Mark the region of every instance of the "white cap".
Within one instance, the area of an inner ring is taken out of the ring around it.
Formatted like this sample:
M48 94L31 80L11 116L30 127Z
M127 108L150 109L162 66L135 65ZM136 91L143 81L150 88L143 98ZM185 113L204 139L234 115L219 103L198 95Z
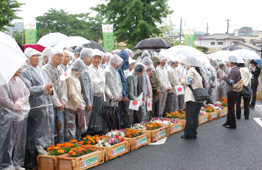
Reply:
M130 57L129 58L129 65L137 62L137 61L133 59Z
M29 47L25 49L24 53L28 59L32 57L34 55L41 55L41 52L38 51L30 47Z

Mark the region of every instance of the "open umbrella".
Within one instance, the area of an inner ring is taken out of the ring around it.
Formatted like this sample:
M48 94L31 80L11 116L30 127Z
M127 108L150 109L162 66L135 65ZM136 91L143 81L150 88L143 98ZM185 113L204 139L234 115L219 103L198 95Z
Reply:
M244 49L237 49L239 50L235 50L233 51L237 53L244 59L259 59L257 60L261 59L259 55L253 51L248 50Z
M142 40L133 48L138 49L166 49L172 47L172 45L167 41L163 39L159 38L149 38Z
M50 33L40 38L38 42L36 43L39 44L45 47L51 47L56 46L58 42L59 42L63 39L67 37L67 36L61 33L57 32L53 33Z
M19 68L24 64L27 59L23 52L22 52L20 48L14 39L8 35L0 31L0 49L1 53L0 58L1 62L0 63L0 85L8 83L9 81Z
M203 67L201 66L207 67L211 66L209 61L205 54L202 52L192 47L188 46L178 45L179 46L175 46L170 48L165 52L167 53L169 58L172 59L172 57L178 58L182 61L181 62L187 65L198 67ZM160 54L158 55L161 55L161 51Z
M226 61L227 63L229 56L236 56L236 59L238 59L234 62L239 63L245 63L242 57L235 51L218 51L216 52L212 54L211 53L211 57L210 55L211 59L215 60Z
M232 51L237 50L242 48L239 47L233 46L230 46L223 48L223 50Z
M61 40L57 45L59 47L64 48L68 47L72 47L76 46L90 43L90 41L82 37L78 36L69 36L71 37L67 37Z
M260 67L261 69L262 67L262 60L260 59L254 59L254 60Z
M97 49L101 51L106 52L103 46L97 42L90 40L90 43L82 45L85 47L93 49Z

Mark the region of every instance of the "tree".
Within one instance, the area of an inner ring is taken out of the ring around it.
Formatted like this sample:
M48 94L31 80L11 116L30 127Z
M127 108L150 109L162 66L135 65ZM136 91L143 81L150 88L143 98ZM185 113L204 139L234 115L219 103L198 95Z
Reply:
M116 39L120 42L122 41L127 42L129 48L134 47L140 40L156 35L158 36L161 32L156 23L162 23L162 18L166 17L168 13L173 13L169 9L167 2L169 0L123 0L120 2L117 0L104 0L109 3L105 5L101 4L96 7L92 9L98 12L106 21L108 23L114 24Z
M178 35L174 32L175 30L175 25L172 20L171 17L171 15L168 15L168 17L164 19L163 20L163 26L160 27L161 35L160 33L161 38L165 39L173 45L175 42L175 36Z
M23 3L19 3L15 0L1 0L0 3L0 31L4 31L7 29L3 27L6 26L12 26L11 22L15 19L20 19L20 17L18 17L16 13L21 10L18 9L23 5Z
M99 39L102 39L102 25L101 27L102 20L99 18L95 17L91 17L90 18L89 13L74 14L70 14L63 10L59 10L51 9L42 16L40 16L36 17L38 30L38 39L47 34L51 32L59 32L69 36L81 36L85 38L90 40L99 41Z
M204 53L206 53L209 49L209 48L202 46L196 46L195 48L203 52Z

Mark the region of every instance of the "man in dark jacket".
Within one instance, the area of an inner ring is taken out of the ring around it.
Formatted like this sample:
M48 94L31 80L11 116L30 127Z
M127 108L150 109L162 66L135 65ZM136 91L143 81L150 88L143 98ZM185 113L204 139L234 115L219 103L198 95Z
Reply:
M252 101L250 105L249 106L250 108L254 108L255 106L256 100L256 96L258 85L259 84L258 80L260 73L260 69L257 65L257 63L252 60L250 62L252 69L251 67L250 71L252 74L251 82L251 86L253 93Z
M125 121L125 115L127 115L128 109L127 95L128 91L128 85L124 72L125 70L129 69L129 57L128 53L124 50L122 50L119 55L123 60L122 64L119 70L118 71L121 79L122 87L122 100L123 101L119 102L120 116L118 124L119 123L118 129L119 128L126 128L124 123Z

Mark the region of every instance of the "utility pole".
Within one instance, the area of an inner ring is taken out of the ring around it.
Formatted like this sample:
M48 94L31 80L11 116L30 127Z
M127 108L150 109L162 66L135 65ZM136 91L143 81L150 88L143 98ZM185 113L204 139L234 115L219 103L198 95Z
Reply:
M208 34L209 27L208 26L208 22L207 24L206 33Z
M226 34L230 33L229 32L229 21L232 21L230 19L228 19L224 21L227 21L227 30Z
M181 44L181 40L182 28L182 19L181 17L180 24L180 42Z

